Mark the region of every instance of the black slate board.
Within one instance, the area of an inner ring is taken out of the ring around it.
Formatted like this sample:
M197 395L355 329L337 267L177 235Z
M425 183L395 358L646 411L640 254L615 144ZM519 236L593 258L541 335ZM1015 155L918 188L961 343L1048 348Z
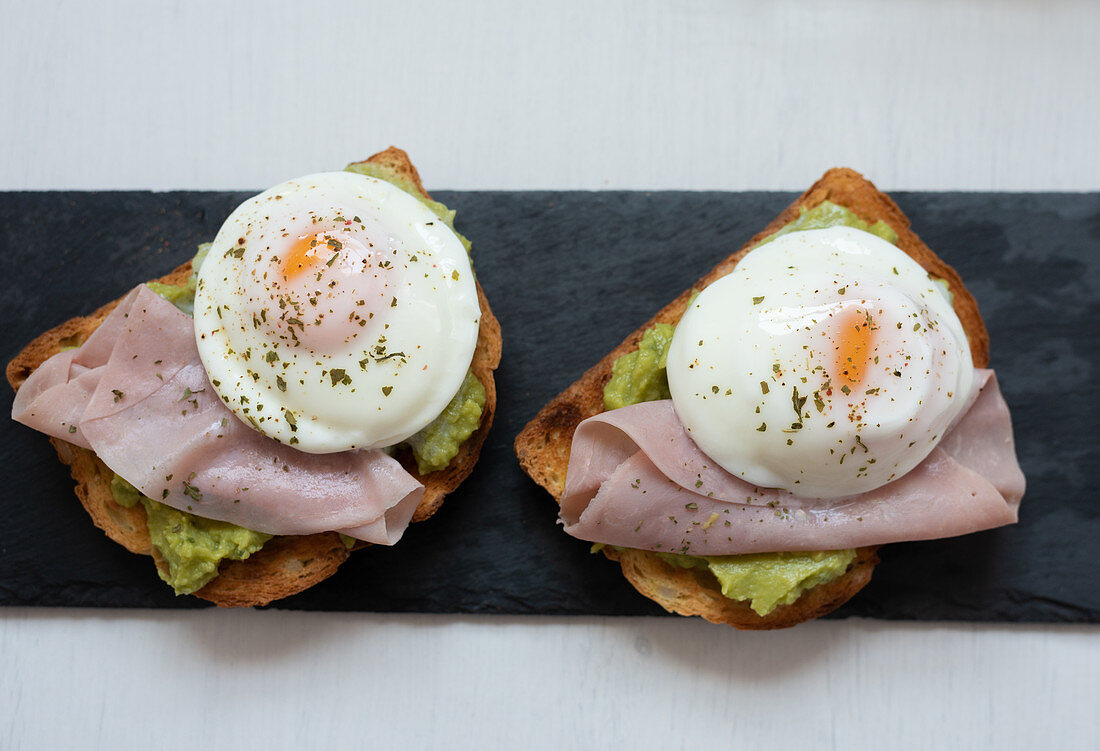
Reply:
M767 223L795 197L788 193L439 192L438 198L458 211L458 227L473 240L478 275L503 326L504 358L498 374L499 412L475 473L429 522L413 526L399 546L359 551L332 579L275 607L308 610L545 614L663 614L661 609L632 590L613 565L558 529L552 499L521 473L511 449L513 438L537 410L643 321ZM1100 620L1100 512L1089 471L1100 468L1099 410L1094 385L1100 366L1100 194L899 193L894 196L924 240L959 271L980 303L992 340L993 363L1013 412L1019 457L1029 482L1019 525L957 539L887 546L870 585L834 616L932 620L1094 622ZM228 212L249 194L218 192L0 193L0 269L8 318L0 352L5 362L38 332L120 296L139 281L159 276L190 257L196 244L211 238ZM71 493L72 482L44 437L5 419L0 422L0 467L4 504L0 544L0 605L196 608L206 603L172 594L156 577L150 559L129 554L95 529ZM0 408L9 413L12 394L4 387Z

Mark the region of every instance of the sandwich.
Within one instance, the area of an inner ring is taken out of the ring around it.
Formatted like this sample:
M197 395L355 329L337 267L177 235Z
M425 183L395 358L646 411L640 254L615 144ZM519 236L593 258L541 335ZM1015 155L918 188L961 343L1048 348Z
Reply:
M46 434L75 479L77 496L97 527L131 552L152 557L161 578L179 594L191 594L222 606L260 606L301 591L331 576L355 548L397 544L410 522L425 521L471 472L492 422L496 401L493 373L500 359L501 331L473 271L469 242L454 229L454 212L430 197L405 152L392 147L340 172L320 173L284 182L242 203L192 261L89 314L65 322L38 336L7 365L7 378L16 392L12 418Z
M881 544L955 536L1016 522L1025 482L1015 457L1010 416L989 362L989 339L975 301L957 274L919 239L896 204L852 169L832 169L739 251L725 258L543 408L518 436L514 445L523 470L558 500L563 529L619 564L631 585L667 610L745 629L784 628L824 615L843 604L870 581Z

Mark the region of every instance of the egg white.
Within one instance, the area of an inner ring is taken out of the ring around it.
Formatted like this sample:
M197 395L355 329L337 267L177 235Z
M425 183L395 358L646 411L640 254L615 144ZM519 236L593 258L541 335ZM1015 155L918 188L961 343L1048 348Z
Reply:
M475 281L466 249L452 230L416 198L385 181L353 173L335 172L311 175L282 183L242 203L223 224L199 272L194 315L199 354L216 391L240 419L272 438L306 452L321 453L391 446L419 431L439 415L458 390L468 370L477 341L480 314Z
M692 438L719 466L757 486L782 488L805 497L839 498L869 491L904 475L927 456L965 406L973 384L974 371L965 331L943 291L914 260L890 243L858 229L840 227L786 234L749 252L730 274L709 285L690 305L677 328L668 353L668 378L675 410Z

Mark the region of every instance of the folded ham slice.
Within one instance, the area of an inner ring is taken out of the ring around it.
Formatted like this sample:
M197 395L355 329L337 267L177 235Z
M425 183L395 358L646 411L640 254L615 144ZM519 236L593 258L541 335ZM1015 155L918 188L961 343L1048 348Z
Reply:
M17 391L12 418L42 432L94 451L108 467L158 502L202 516L277 535L338 531L369 542L390 545L400 540L425 489L397 461L380 450L344 452L324 455L308 454L277 443L240 421L217 396L198 357L192 320L143 284L128 294L80 348L60 353L42 364Z
M574 434L561 515L566 532L580 539L631 548L700 555L840 549L902 541L949 537L1014 523L1026 483L1016 459L1009 412L992 370L978 370L971 407L926 459L908 474L874 491L829 501L801 498L787 491L755 487L720 468L697 447L678 419L670 400L647 402L603 413L583 421Z

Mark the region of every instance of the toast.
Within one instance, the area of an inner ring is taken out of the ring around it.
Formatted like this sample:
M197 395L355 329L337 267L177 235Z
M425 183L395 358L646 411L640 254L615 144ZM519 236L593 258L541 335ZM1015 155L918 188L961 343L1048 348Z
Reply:
M332 575L351 552L335 531L317 534L273 537L263 548L244 560L223 560L217 577L192 594L223 607L259 606L298 593ZM458 454L445 469L421 476L410 450L401 450L396 458L426 488L411 521L424 521L438 510L447 494L453 491L471 472L492 424L496 402L494 373L501 356L501 331L479 283L476 287L482 314L471 370L485 388L486 400L479 427L461 446ZM110 486L114 473L91 451L51 437L60 460L68 466L76 484L75 493L94 522L107 536L133 553L152 556L162 571L167 565L151 543L143 505L126 508L115 502ZM39 365L65 347L83 342L119 303L116 299L87 316L74 318L38 336L7 365L6 378L16 391ZM365 160L394 171L400 179L430 199L405 151L392 147ZM192 271L190 261L155 281L178 285L185 284ZM352 549L368 545L360 540Z
M954 296L953 305L968 338L975 367L987 367L989 338L976 303L955 270L938 258L910 228L910 222L893 200L852 169L832 168L737 252L732 253L639 328L543 408L515 439L515 450L524 471L559 501L564 491L572 438L578 423L603 411L603 390L611 376L613 363L621 356L636 349L645 331L658 323L677 324L686 309L692 294L732 271L741 258L757 244L798 217L800 213L828 200L848 209L870 224L883 219L898 235L897 245L933 276L946 281ZM778 606L766 616L757 615L747 603L726 598L709 572L677 567L646 551L603 546L603 554L621 565L624 575L637 590L673 613L702 616L706 620L745 629L785 628L824 615L843 604L869 582L877 560L875 547L861 548L844 575L808 591L792 604Z

